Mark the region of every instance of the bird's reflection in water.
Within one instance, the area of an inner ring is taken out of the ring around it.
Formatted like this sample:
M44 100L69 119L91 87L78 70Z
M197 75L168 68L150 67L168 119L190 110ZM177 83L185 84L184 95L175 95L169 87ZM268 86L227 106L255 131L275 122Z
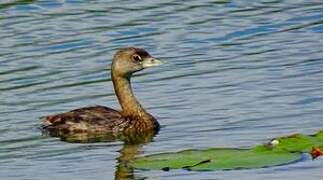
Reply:
M146 179L142 177L140 177L142 178L134 176L133 168L132 168L128 166L128 162L129 162L135 158L140 152L140 150L144 144L148 143L153 140L152 139L153 135L149 138L146 137L141 140L143 141L137 141L134 143L125 143L120 151L120 156L117 158L118 162L115 173L115 180L123 180L142 179Z
M120 151L119 150L120 154L117 158L117 164L115 174L115 180L123 180L142 179L146 179L143 177L135 177L132 168L128 166L128 162L134 159L140 152L142 146L152 141L154 137L158 132L151 131L143 133L128 135L121 135L117 136L110 134L100 134L96 133L96 134L83 133L71 134L59 135L62 141L73 143L85 143L108 142L114 142L121 139L124 143ZM55 136L55 134L50 134L51 136ZM106 179L111 179L110 177Z

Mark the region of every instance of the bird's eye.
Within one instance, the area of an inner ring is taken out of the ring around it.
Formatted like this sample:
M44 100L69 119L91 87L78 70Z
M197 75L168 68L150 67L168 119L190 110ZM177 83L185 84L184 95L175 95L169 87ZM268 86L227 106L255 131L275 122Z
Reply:
M133 58L134 60L140 62L138 61L142 61L142 58L138 55L134 55Z

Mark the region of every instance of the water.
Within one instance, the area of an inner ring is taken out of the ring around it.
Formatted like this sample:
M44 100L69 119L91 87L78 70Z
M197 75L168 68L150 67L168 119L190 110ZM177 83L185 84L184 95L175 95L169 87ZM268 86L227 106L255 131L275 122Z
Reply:
M304 133L311 134L323 129L323 2L318 0L259 0L253 1L239 0L179 1L115 1L93 0L89 1L69 0L1 0L0 8L0 179L112 179L127 176L131 179L231 179L321 179L322 175L323 159L304 161L284 166L247 170L204 172L192 172L181 170L166 172L133 170L126 167L122 162L131 159L136 155L178 151L190 148L227 147L247 147L266 142L273 137L295 133ZM119 141L108 143L76 144L63 142L56 138L43 136L38 128L41 116L96 104L118 108L109 76L111 57L117 48L131 45L143 47L156 57L166 62L163 66L142 72L132 79L136 95L148 110L157 117L163 127L153 141L133 146L125 145Z

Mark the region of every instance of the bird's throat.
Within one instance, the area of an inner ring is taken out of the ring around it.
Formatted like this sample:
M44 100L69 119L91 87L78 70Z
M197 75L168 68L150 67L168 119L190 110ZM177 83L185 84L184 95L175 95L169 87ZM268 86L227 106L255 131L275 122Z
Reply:
M112 80L114 85L114 89L119 102L122 108L122 115L125 116L134 116L138 117L143 118L146 116L150 116L148 114L137 100L134 95L132 90L130 81L130 77L127 77L119 76L112 72Z

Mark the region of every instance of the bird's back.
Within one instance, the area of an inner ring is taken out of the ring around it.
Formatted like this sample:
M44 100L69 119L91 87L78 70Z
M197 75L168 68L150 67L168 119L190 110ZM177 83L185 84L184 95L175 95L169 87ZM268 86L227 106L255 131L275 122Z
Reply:
M155 120L151 115L151 119L143 119L139 117L126 117L122 116L121 112L115 110L107 107L101 106L96 106L90 107L81 108L70 111L63 113L42 117L43 132L50 134L52 136L60 137L67 141L79 141L83 142L94 141L108 141L123 138L129 138L133 141L137 141L137 136L141 137L148 133L157 133L159 129L159 125L156 119Z
M42 118L43 128L49 131L54 131L57 133L69 133L92 132L108 132L119 131L115 128L123 124L125 120L120 113L120 112L110 108L102 106L95 106L93 107L89 107L81 108L70 111L63 113L52 115L46 116Z

